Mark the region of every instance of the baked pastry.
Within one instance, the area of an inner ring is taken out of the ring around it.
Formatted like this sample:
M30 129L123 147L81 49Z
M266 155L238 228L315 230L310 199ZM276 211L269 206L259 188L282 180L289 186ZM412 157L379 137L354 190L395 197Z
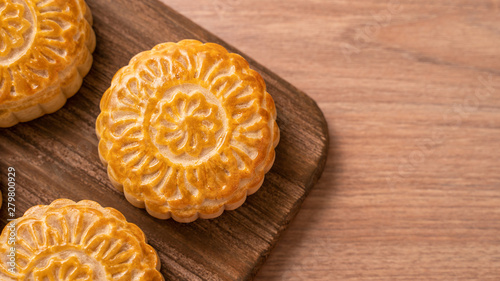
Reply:
M237 54L229 53L222 46L212 43L203 44L194 40L185 40L178 43L167 43L158 45L151 50L136 55L127 66L118 71L101 101L101 113L97 118L96 129L99 139L99 152L101 159L107 166L110 180L118 189L123 190L128 201L137 207L144 208L153 216L162 219L172 218L180 222L190 222L199 218L215 218L225 210L232 210L242 205L248 195L257 191L263 183L264 177L273 164L275 156L275 148L279 140L279 131L276 121L276 111L273 99L266 91L265 82L257 72L249 68L247 61Z
M59 199L48 205L39 205L31 208L25 212L24 216L8 224L4 229L0 237L0 280L7 281L13 280L54 281L78 280L99 281L112 280L119 281L160 281L165 279L159 272L160 264L155 250L145 242L145 237L142 231L134 224L128 223L123 215L115 209L101 207L98 203L85 200L77 203L66 199ZM10 263L12 254L11 246L15 248L14 264ZM10 243L10 236L15 236L15 243ZM16 232L12 232L11 224L15 225Z
M83 77L88 73L92 64L92 53L95 47L95 35L91 26L92 22L91 13L84 0L0 0L0 127L9 127L21 122L29 121L45 114L54 112L62 107L68 98L74 95L81 86Z

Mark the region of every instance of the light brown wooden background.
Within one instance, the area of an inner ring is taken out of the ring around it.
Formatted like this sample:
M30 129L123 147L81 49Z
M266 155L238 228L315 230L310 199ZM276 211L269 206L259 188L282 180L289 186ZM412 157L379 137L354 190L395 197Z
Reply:
M307 199L302 209L257 276L258 280L500 280L500 0L359 0L286 0L161 0L271 69L315 99L328 118L331 141L329 158L324 175Z

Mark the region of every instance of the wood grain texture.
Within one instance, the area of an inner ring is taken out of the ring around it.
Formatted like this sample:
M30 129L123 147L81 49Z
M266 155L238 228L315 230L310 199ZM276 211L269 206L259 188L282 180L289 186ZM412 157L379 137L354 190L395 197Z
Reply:
M268 91L274 98L279 116L277 121L281 131L281 141L276 150L276 160L261 189L247 199L246 203L238 210L229 212L214 220L201 220L188 224L182 224L169 220L165 221L154 219L143 210L135 208L126 201L122 193L114 189L109 182L105 168L99 161L94 124L99 111L100 97L109 86L114 73L140 51L148 50L159 43L190 38L219 43L234 52L240 52L156 0L117 0L109 1L87 0L94 16L94 27L98 42L94 57L94 64L81 89L61 110L28 123L20 124L8 129L0 129L0 179L2 190L6 190L8 166L16 169L17 193L16 197L17 217L32 205L49 203L58 198L68 198L74 200L92 199L107 207L114 207L123 213L129 221L138 225L145 233L150 244L158 251L162 265L162 273L167 280L246 280L252 278L269 253L280 235L297 212L304 198L322 173L326 160L328 145L328 129L323 115L313 100L259 64L247 57L252 68L257 70L266 81ZM7 209L0 210L2 226L7 223Z
M313 97L327 117L331 139L329 158L324 175L308 197L303 207L257 276L256 280L500 280L500 0L403 0L399 1L373 0L350 1L340 0L247 0L243 1L217 0L184 1L178 0L163 0L172 7L256 59Z

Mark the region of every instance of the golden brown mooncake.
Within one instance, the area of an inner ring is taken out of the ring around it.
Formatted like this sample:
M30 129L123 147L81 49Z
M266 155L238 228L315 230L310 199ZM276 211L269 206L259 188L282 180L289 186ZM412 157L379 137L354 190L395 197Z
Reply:
M38 205L27 210L23 216L10 223L5 227L0 236L0 281L68 281L73 280L100 281L161 281L165 279L159 272L160 264L155 250L146 243L144 233L134 224L128 223L123 215L115 209L102 207L96 202L87 200L76 203L66 199L59 199L48 205ZM14 264L11 264L11 246L15 248ZM12 232L9 226L14 222L16 232ZM15 243L11 245L9 237L16 237Z
M177 43L167 43L158 45L151 50L136 55L127 66L118 71L101 101L101 113L97 120L96 129L99 139L99 152L101 159L107 166L110 180L118 189L123 190L128 201L137 207L145 208L152 216L163 219L172 218L180 222L190 222L199 218L215 218L225 210L232 210L242 205L248 195L257 191L263 183L264 177L274 163L275 148L279 140L279 129L276 123L276 109L273 99L266 91L265 82L257 72L249 68L248 62L239 55L229 52L221 46L213 43L204 44L194 40L184 40Z
M84 0L0 0L0 127L9 127L21 122L29 121L45 114L55 112L63 106L68 98L72 96L79 90L83 78L91 68L92 62L92 53L95 47L95 35L91 26L92 22L91 12Z

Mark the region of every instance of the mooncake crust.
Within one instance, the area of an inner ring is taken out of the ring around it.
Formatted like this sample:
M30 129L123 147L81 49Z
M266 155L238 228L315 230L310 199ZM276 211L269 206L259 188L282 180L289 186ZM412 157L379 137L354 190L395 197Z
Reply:
M0 48L0 127L10 127L18 123L32 120L46 114L55 112L65 104L66 100L75 94L81 86L83 79L89 71L92 65L92 53L95 49L96 39L92 26L92 17L91 12L84 0L0 0L0 27L0 39L5 39L5 43Z
M118 211L112 208L104 208L94 201L84 200L77 203L67 199L59 199L54 201L49 205L38 205L27 210L23 216L10 223L5 227L0 236L0 280L11 281L42 281L46 280L57 281L81 280L92 281L160 281L164 280L163 276L159 273L160 263L155 250L147 244L144 233L134 224L128 223L123 215ZM11 246L16 248L16 271L12 274L8 255L11 251ZM9 244L9 226L12 222L15 226L16 232L16 242L14 246Z
M200 218L208 219L217 217L225 210L233 210L242 205L247 196L255 192L261 187L265 175L273 165L275 157L275 148L279 141L279 130L276 120L276 107L261 76L249 67L248 62L239 55L229 52L221 46L213 43L204 44L195 40L184 40L177 43L166 43L158 45L151 50L136 55L129 64L117 72L110 87L103 96L100 104L101 112L96 121L96 132L99 139L99 154L102 161L107 167L109 177L114 186L125 193L127 200L135 206L146 209L152 216L162 219L172 218L180 222L190 222Z

